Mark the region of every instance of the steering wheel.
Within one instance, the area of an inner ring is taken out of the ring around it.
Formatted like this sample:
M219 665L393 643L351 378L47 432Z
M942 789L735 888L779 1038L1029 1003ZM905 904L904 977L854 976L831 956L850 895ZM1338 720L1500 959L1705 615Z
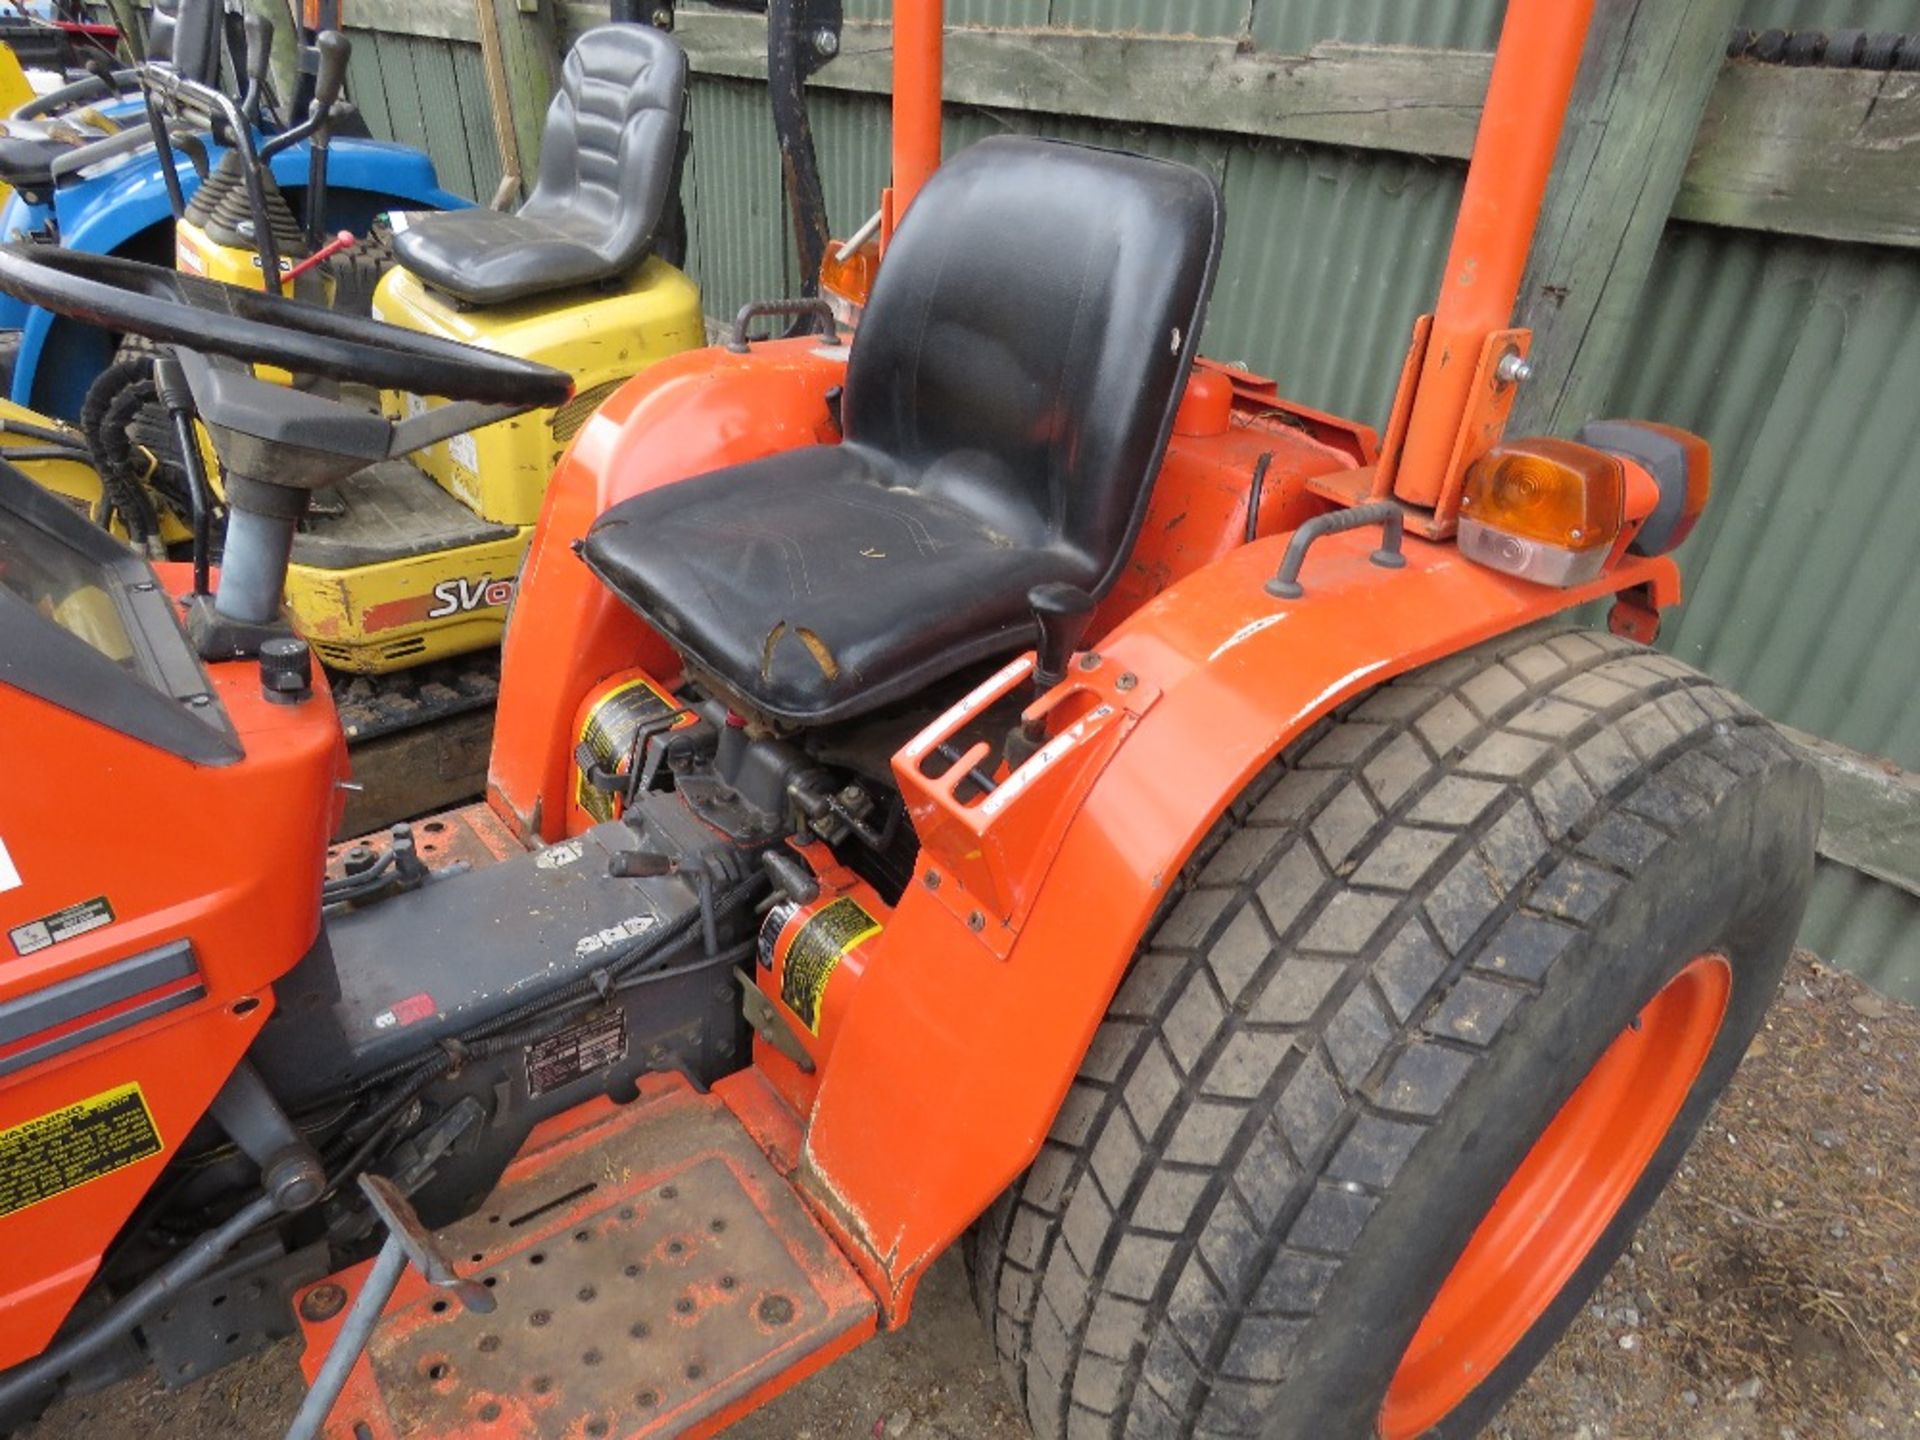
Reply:
M29 242L0 246L0 291L66 317L199 352L403 392L534 409L563 404L573 395L572 377L551 367L378 321L117 257L82 253Z

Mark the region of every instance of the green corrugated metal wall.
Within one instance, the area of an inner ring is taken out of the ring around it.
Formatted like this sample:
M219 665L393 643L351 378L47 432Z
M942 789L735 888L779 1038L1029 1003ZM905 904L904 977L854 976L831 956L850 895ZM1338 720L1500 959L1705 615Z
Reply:
M433 156L442 182L448 189L471 198L490 196L498 185L503 169L488 121L484 71L477 45L425 37L355 31L349 61L349 92L376 135L425 149Z
M1667 642L1688 661L1739 680L1746 696L1778 720L1920 770L1920 565L1920 262L1912 255L1676 225L1670 230L1643 300L1639 332L1645 339L1617 381L1611 409L1657 416L1708 435L1716 445L1716 501L1682 553L1689 598Z
M1611 407L1701 430L1715 445L1719 489L1707 522L1683 554L1690 599L1663 642L1793 725L1920 770L1920 657L1911 617L1920 607L1920 403L1920 255L1675 224L1664 243L1641 306L1641 346L1618 380ZM1249 140L1171 127L1131 128L954 107L948 118L948 151L1003 129L1089 139L1186 159L1218 175L1227 193L1230 235L1205 339L1207 352L1273 374L1299 400L1382 423L1412 320L1431 301L1458 197L1461 167L1382 153ZM1249 35L1259 48L1298 53L1326 41L1490 48L1503 0L948 0L949 23ZM759 85L701 76L693 86L692 259L713 316L796 287L771 131ZM364 32L356 36L354 88L377 131L428 145L452 188L484 196L498 176L473 46ZM1889 987L1920 999L1920 898L1823 861L1807 941ZM836 233L847 234L871 211L887 173L887 112L882 98L816 90L813 115ZM1743 23L1757 27L1920 31L1920 0L1746 0ZM885 18L886 0L848 0L850 18Z
M1662 644L1733 685L1771 716L1852 748L1920 771L1920 447L1920 256L1676 224L1670 229L1641 303L1639 348L1616 382L1610 410L1654 416L1705 433L1715 446L1716 494L1699 531L1680 552L1688 597ZM1897 993L1920 1001L1920 896L1823 861L1803 937L1807 945Z

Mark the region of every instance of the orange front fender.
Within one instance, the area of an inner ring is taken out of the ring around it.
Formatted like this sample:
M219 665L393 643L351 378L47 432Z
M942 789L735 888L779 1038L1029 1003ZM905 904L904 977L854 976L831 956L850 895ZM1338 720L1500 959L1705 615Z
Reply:
M1137 611L1102 641L1100 674L1134 677L1119 694L1146 698L1088 786L1054 788L1073 813L1028 829L1037 839L1023 858L1032 897L1010 931L955 898L953 879L992 845L942 855L929 842L847 1013L811 1119L802 1174L816 1201L842 1231L898 1324L922 1272L1036 1155L1137 945L1189 856L1230 802L1294 737L1342 702L1396 675L1606 593L1644 583L1662 606L1678 600L1678 572L1670 560L1631 559L1583 589L1554 591L1496 574L1463 559L1452 545L1406 540L1406 568L1387 571L1368 562L1377 536L1362 531L1322 539L1306 561L1304 599L1280 602L1264 592L1288 537L1260 540L1189 576Z

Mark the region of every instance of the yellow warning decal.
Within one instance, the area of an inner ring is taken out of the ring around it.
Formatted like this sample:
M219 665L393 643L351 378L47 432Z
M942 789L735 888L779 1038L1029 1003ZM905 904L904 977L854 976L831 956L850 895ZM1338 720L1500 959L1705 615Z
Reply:
M139 1084L128 1083L0 1132L0 1218L12 1214L162 1152L164 1146Z
M824 993L831 976L849 950L882 930L882 925L852 897L841 897L809 918L793 939L787 951L781 977L781 999L815 1036L819 1036Z
M681 708L649 679L642 677L629 680L606 693L590 709L583 724L576 749L576 801L585 813L602 822L613 818L612 794L592 783L588 766L611 778L629 758L636 737L643 727L654 728ZM677 729L695 723L698 717L682 711L667 729Z

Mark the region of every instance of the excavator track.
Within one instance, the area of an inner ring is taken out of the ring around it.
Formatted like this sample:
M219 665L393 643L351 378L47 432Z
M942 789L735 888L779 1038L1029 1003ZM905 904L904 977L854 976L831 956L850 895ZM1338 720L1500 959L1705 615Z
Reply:
M380 676L329 671L329 680L347 742L354 783L339 834L357 835L475 798L483 792L499 684L499 651L486 650Z
M349 746L363 745L393 734L483 708L490 710L497 700L500 668L498 650L486 650L400 671L374 675L328 671L335 702Z

